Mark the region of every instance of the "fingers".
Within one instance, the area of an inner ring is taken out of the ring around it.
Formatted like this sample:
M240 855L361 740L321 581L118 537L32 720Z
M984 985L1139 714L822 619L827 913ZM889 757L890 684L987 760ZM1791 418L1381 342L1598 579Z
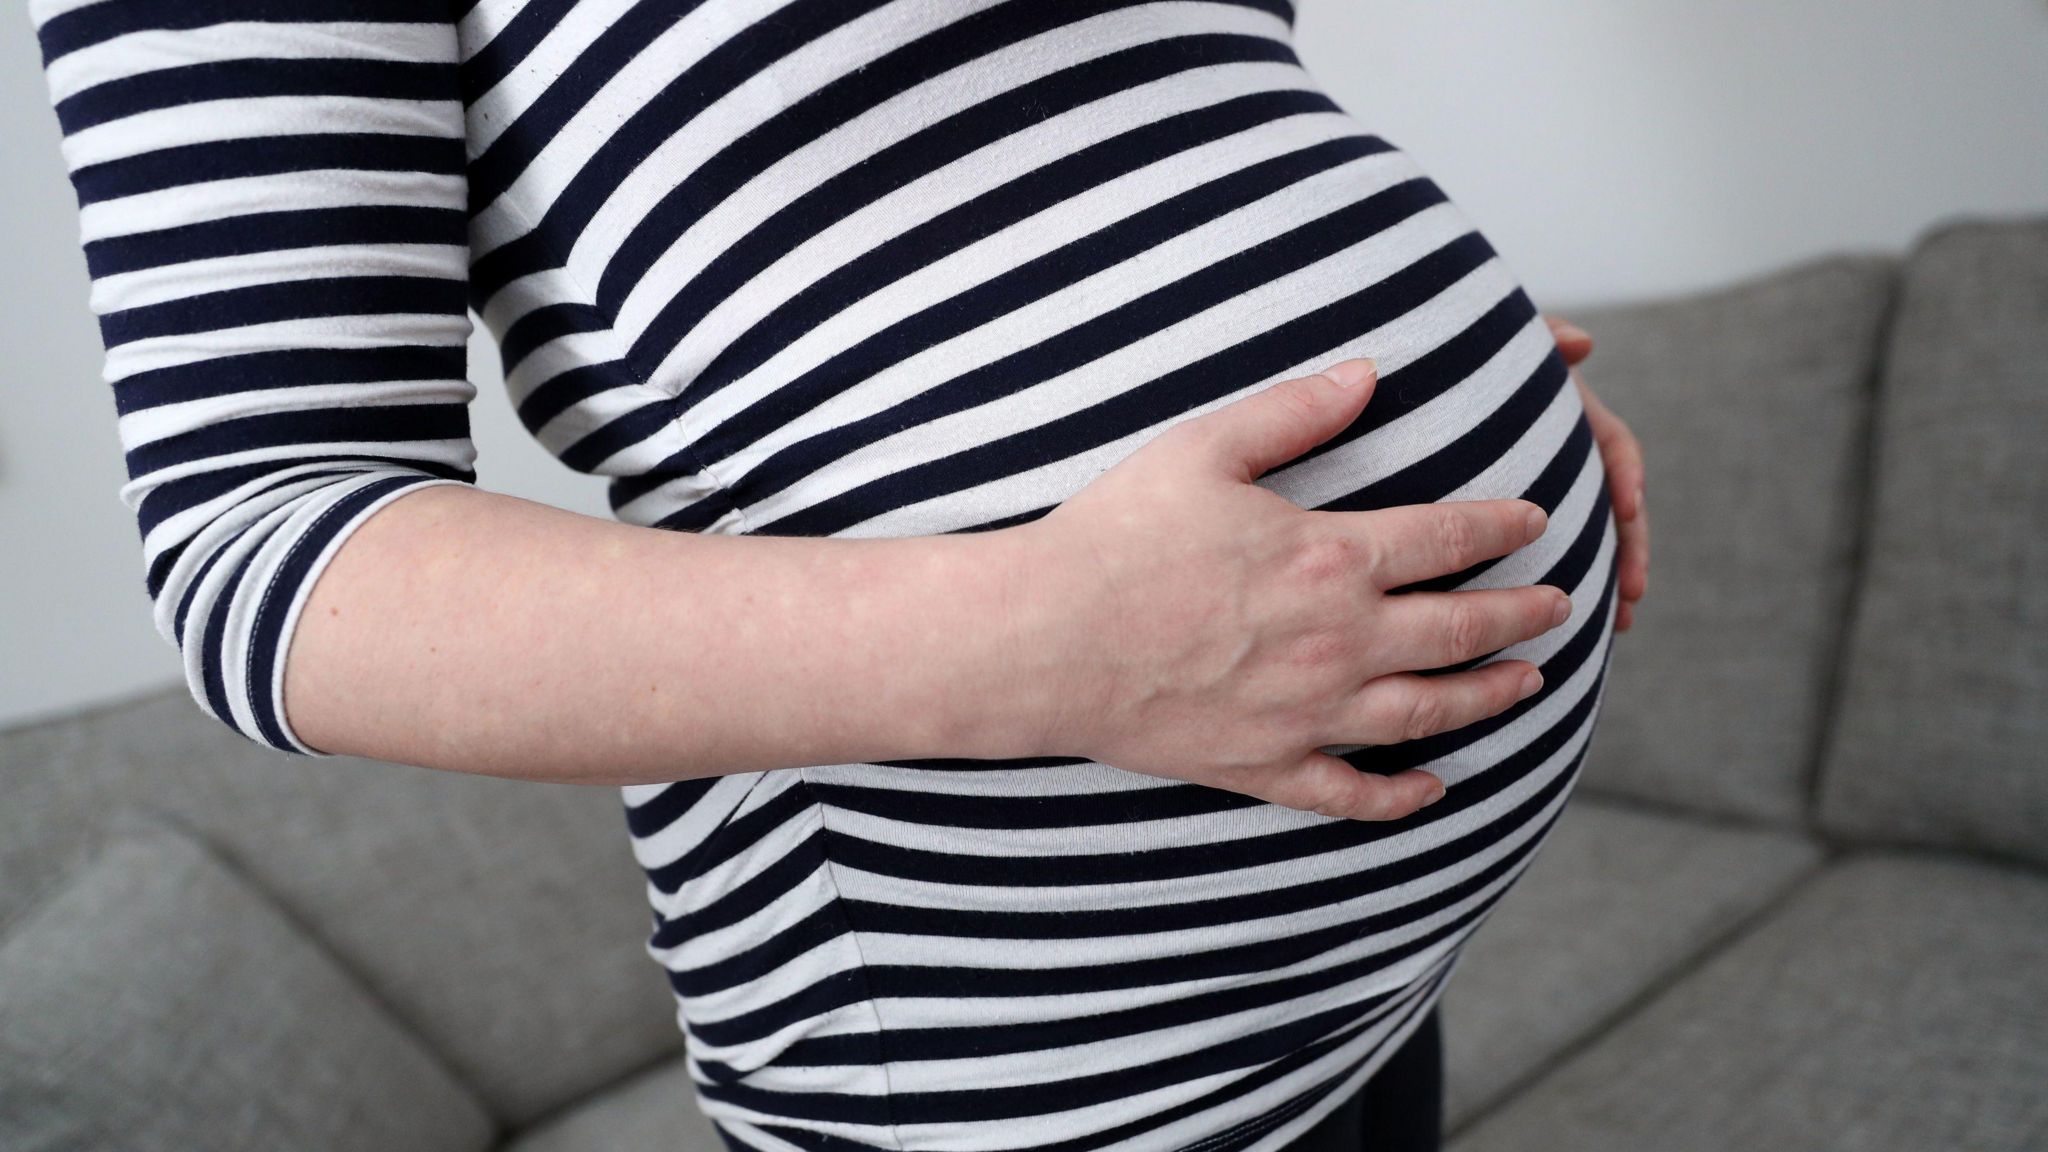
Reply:
M1641 446L1629 426L1608 408L1575 373L1580 394L1591 429L1602 456L1617 520L1633 519L1640 503L1646 472Z
M1386 629L1375 638L1374 657L1384 661L1383 667L1406 670L1441 668L1494 653L1509 645L1541 635L1569 620L1573 601L1560 589L1550 584L1510 588L1408 593L1385 598Z
M1588 419L1603 459L1610 496L1618 530L1618 556L1616 632L1627 631L1633 622L1634 604L1646 594L1650 556L1649 525L1644 493L1646 470L1641 444L1628 425L1603 404L1582 379L1577 381Z
M1367 820L1386 820L1401 818L1440 798L1444 790L1440 778L1416 768L1388 776L1360 771L1337 756L1315 750L1296 765L1274 771L1245 792L1251 796L1284 806L1327 816Z
M1547 511L1529 500L1497 499L1408 505L1367 511L1327 513L1353 519L1369 546L1370 578L1382 589L1396 588L1469 568L1482 560L1503 556L1539 538L1547 526Z
M1456 729L1499 714L1540 691L1544 680L1534 663L1522 660L1498 660L1466 671L1426 677L1410 672L1396 673L1370 680L1354 697L1353 717L1339 738L1347 742L1379 745L1401 743Z
M1248 482L1331 438L1354 420L1369 397L1376 379L1376 367L1370 359L1345 360L1315 375L1282 381L1183 424L1204 437L1226 471Z
M1378 745L1405 742L1462 727L1500 713L1540 691L1543 683L1539 669L1527 660L1502 660L1462 672L1426 677L1406 672L1380 677L1368 683L1354 698L1354 719L1343 723L1346 730L1327 743ZM1405 817L1443 797L1442 779L1418 768L1386 776L1358 770L1339 757L1316 750L1296 764L1269 772L1258 779L1233 786L1248 795L1290 808L1346 819L1389 820Z
M1559 350L1567 365L1577 365L1589 356L1593 346L1591 336L1582 328L1558 318L1546 316L1545 321L1550 328Z
M1626 631L1633 621L1634 605L1646 594L1650 554L1649 525L1646 505L1638 498L1635 517L1617 523L1619 558L1617 581L1618 597L1616 631Z

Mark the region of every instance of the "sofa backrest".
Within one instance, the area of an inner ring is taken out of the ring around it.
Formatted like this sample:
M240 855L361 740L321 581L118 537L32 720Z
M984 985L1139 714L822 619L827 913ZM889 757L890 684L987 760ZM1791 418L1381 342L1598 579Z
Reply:
M2048 218L1958 223L1927 235L1908 263L1886 357L1867 562L1844 666L1844 689L1825 759L1820 815L1824 829L1843 838L1965 848L2048 864Z
M517 1126L682 1048L671 991L642 945L651 926L643 876L632 857L618 790L468 776L360 759L293 757L245 740L198 710L181 684L150 695L0 734L0 766L7 794L0 820L0 938L5 938L102 856L109 820L133 806L193 836L307 936L438 1057L506 1125ZM233 932L235 926L193 923L190 932Z
M317 1149L323 1152L486 1152L498 1134L482 1102L451 1076L441 1061L267 901L180 831L124 810L109 825L110 840L92 863L67 877L0 941L0 1149Z
M1589 386L1632 427L1645 447L1652 558L1649 588L1630 629L1617 635L1607 695L1585 767L1585 788L1743 819L1794 825L1809 819L1812 778L1859 531L1860 481L1877 355L1896 277L1895 259L1851 254L1809 262L1711 293L1570 314L1593 334L1596 349L1581 369Z

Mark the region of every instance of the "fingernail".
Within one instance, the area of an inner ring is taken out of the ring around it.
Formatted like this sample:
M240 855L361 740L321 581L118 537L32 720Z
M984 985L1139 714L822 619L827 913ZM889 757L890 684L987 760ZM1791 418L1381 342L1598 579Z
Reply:
M1569 595L1559 590L1558 600L1553 609L1552 620L1553 627L1563 624L1569 617L1572 611L1573 605Z
M1644 506L1644 502L1643 485L1637 484L1633 491L1633 506L1636 516L1641 516Z
M1376 373L1376 363L1369 358L1354 358L1343 361L1324 370L1322 374L1330 378L1343 387L1356 387Z
M1541 535L1545 528L1547 520L1547 514L1539 507L1532 506L1526 517L1526 532L1532 539Z
M1517 700L1526 699L1536 693L1542 687L1543 679L1539 671L1532 668L1524 676L1520 685Z
M1568 322L1561 322L1557 328L1558 334L1566 339L1581 340L1590 340L1590 335L1586 330Z
M1445 795L1445 789L1440 780L1435 786L1428 798L1423 801L1421 807L1426 807L1437 802Z

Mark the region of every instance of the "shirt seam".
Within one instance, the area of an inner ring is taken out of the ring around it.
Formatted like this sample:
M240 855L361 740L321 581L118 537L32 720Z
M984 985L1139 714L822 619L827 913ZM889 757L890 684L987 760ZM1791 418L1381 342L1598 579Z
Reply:
M668 407L668 422L679 431L680 452L690 464L711 481L717 493L727 497L740 526L740 534L750 534L753 530L732 485L711 468L698 452L695 440L676 407L678 397L648 381L630 355L630 347L623 347L615 316L600 306L596 297L574 271L568 253L561 249L552 233L545 232L536 225L513 189L507 188L499 197L527 235L536 236L577 298L604 320L604 336L612 345L618 363L624 366L633 387L650 392ZM493 331L493 344L498 341Z
M255 629L264 618L275 593L279 576L288 570L293 558L299 554L311 536L340 511L350 497L368 484L344 492L318 513L310 523L293 537L282 556L273 567L271 578L265 582L250 623L245 642L244 686L246 696L253 705L258 687L255 682L256 658ZM280 680L289 646L282 643L273 654L272 674L261 687L271 708L280 734L284 735L291 751L309 747L288 723L283 706ZM261 736L261 718L252 708L252 724ZM311 593L308 588L294 590L294 596ZM281 640L289 640L294 637L285 636L281 627ZM290 522L288 513L280 525ZM375 473L364 473L372 477L371 483L375 482Z
M854 948L864 1001L876 1027L876 1045L883 1082L883 1109L890 1139L898 1152L906 1152L893 1106L894 1089L887 1050L886 1027L880 1015L878 999L868 975L868 963L857 932L844 908L844 896L836 874L836 866L830 852L831 832L825 813L826 807L818 798L807 774L809 768L801 766L797 768L798 781L816 815L820 831L819 854L824 863L824 877L830 889L830 905L838 918L843 932Z

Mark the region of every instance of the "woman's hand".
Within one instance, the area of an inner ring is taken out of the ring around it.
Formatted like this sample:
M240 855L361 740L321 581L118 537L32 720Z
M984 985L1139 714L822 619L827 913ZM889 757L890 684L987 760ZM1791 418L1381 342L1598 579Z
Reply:
M1045 516L1016 528L1025 549L1015 564L1035 586L1036 619L1048 619L1063 691L1039 743L1046 753L1081 756L1132 771L1196 782L1335 817L1387 819L1405 816L1442 795L1442 780L1416 768L1389 776L1360 771L1322 746L1391 744L1455 729L1501 712L1541 688L1541 675L1529 660L1501 659L1451 674L1414 674L1474 659L1547 632L1569 618L1571 599L1555 586L1387 593L1516 550L1541 535L1548 518L1536 503L1514 499L1455 501L1348 512L1305 510L1252 480L1334 435L1357 417L1375 386L1372 362L1352 359L1316 375L1283 382L1165 430Z
M1595 396L1576 369L1571 374L1578 387L1588 419L1604 460L1618 532L1619 567L1616 632L1625 631L1631 626L1635 605L1646 593L1649 562L1649 528L1643 492L1646 471L1640 444L1628 425ZM1545 317L1567 366L1576 366L1591 353L1591 335L1565 320Z

